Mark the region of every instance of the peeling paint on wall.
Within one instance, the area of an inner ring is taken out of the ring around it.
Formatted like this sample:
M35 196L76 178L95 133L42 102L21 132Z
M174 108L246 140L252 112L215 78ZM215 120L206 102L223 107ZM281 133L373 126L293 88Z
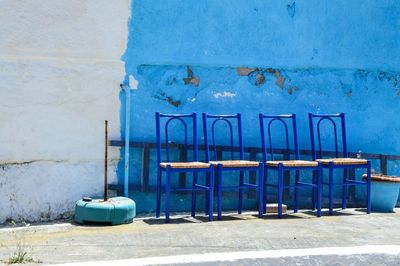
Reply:
M256 122L256 115L259 111L274 113L298 113L302 132L307 132L306 113L311 112L345 112L353 123L349 122L350 132L358 132L358 127L351 129L352 125L368 124L370 133L355 137L349 136L350 149L357 150L362 149L371 152L380 152L393 153L400 152L400 140L396 137L398 133L396 128L390 129L392 122L382 127L382 120L373 118L375 113L385 114L389 118L399 111L399 84L396 80L400 74L395 72L373 71L368 70L302 69L285 70L272 68L191 67L191 71L197 75L203 77L203 82L196 87L189 88L182 79L188 74L186 66L158 66L144 65L138 67L137 78L142 81L132 95L132 106L141 111L133 114L132 139L143 140L152 140L154 136L154 124L145 122L153 119L154 112L183 112L204 111L216 113L229 113L244 112L244 123L249 128L247 131L249 144L257 145L257 128L252 127ZM256 76L262 74L265 78L262 83L257 83ZM378 145L374 139L369 138L370 135L381 137ZM390 142L384 141L389 134L393 134ZM306 133L302 143L309 143ZM386 107L377 111L378 106ZM143 126L136 127L137 123ZM369 117L367 122L364 117Z
M183 79L186 85L191 84L197 87L198 85L199 87L200 79L200 78L193 75L193 71L192 70L189 66L187 67L188 77Z
M214 97L218 99L218 98L223 97L228 97L232 98L236 96L236 93L234 93L225 91L221 93L220 92L213 94Z
M276 78L276 85L282 89L283 89L285 82L285 78L282 76L280 71L278 70L273 69L269 68L268 70L267 68L268 73L272 73Z
M154 95L154 98L165 101L174 106L174 107L178 107L181 103L179 100L175 100L170 96L166 95L166 93L162 91L158 92L158 94Z
M239 67L237 67L236 70L239 75L243 76L247 76L251 73L257 70L257 68L240 67Z
M167 98L167 102L172 105L176 107L180 107L178 106L182 103L178 100L175 100L171 97L168 96Z
M249 73L248 76L249 83L253 85L258 86L258 87L264 84L266 80L266 79L262 71L257 68L256 70Z
M296 3L294 0L291 4L287 4L287 11L290 17L293 18L295 16L296 8Z
M249 78L249 82L257 86L261 86L262 85L266 82L266 78L265 74L272 74L275 78L276 79L275 84L282 89L284 88L285 82L286 80L279 70L271 68L253 68L243 67L239 67L235 69L240 76L248 76Z

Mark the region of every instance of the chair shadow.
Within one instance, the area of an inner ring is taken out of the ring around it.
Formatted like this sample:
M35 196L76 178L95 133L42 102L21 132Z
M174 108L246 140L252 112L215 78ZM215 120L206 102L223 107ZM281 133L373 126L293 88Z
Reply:
M367 212L367 208L355 208L357 209L353 209L361 214L366 214Z
M347 209L343 209L333 210L333 214L331 215L329 215L329 210L327 209L323 209L321 212L321 216L350 216L359 215L363 215L366 213L366 209L359 208L361 209L351 209L351 211L350 211ZM315 211L308 210L310 211L304 211L303 213L310 215L315 215L313 216L317 217Z
M208 220L208 216L197 216L193 217L189 216L182 217L178 217L174 218L173 216L170 217L170 221L169 224L182 224L201 223L205 223L209 222ZM221 219L219 220L216 214L213 217L213 222L233 221L248 220L250 216L252 220L253 219L253 215L241 215L236 214L232 215L222 215ZM161 217L163 218L154 218L144 219L143 222L149 225L156 225L165 224L165 217Z
M296 213L292 212L289 212L282 215L282 218L279 218L277 213L270 213L264 214L262 218L260 219L269 220L290 219L302 219L319 218L316 211L308 210L303 210ZM333 216L344 216L361 215L365 215L366 213L366 209L364 208L360 208L358 209L351 209L349 212L347 209L333 210L333 214L329 216L329 211L330 210L326 209L321 210L321 217L328 216L326 217ZM258 218L258 214L252 214L253 217Z
M305 217L301 214L304 214L304 212L298 213L284 213L281 218L279 218L277 213L270 213L264 214L262 218L260 218L259 219L258 214L253 214L252 216L258 219L269 220L286 220L299 219L303 219L312 218L310 217ZM316 214L315 215L316 217Z
M269 220L281 220L308 219L319 218L316 211L306 210L302 210L294 214L292 211L287 213L283 214L282 218L279 218L277 213L270 213L264 214L262 218L258 218L258 213L247 213L239 214L235 213L227 214L223 214L219 221L215 213L213 218L213 222L236 221L243 221L256 219ZM171 215L169 224L186 224L205 223L209 222L208 220L208 216L199 216L191 217L190 215L175 217ZM353 209L349 211L345 209L334 210L332 215L329 215L328 209L323 209L321 212L321 217L340 216L365 215L367 209L363 208ZM165 224L165 216L160 218L148 218L141 220L145 223L149 225L158 225ZM97 223L95 226L99 226ZM88 226L92 226L94 225L86 225Z
M221 219L218 219L216 215L214 218L214 219L216 222L231 221L241 221L250 220L254 219L254 217L258 219L258 216L256 215L245 213L243 214L231 214L223 215L222 214Z
M256 219L270 220L291 219L304 219L316 217L316 212L310 212L306 212L292 213L283 214L282 218L279 218L277 213L272 213L264 214L262 218L259 218L257 213L230 214L221 215L223 216L219 220L215 214L213 218L213 222L239 221L253 220ZM208 216L199 216L193 217L189 216L173 218L173 215L170 219L170 224L180 224L201 223L205 223L209 222L208 220ZM160 218L154 218L144 219L143 222L150 225L154 225L165 224L165 218L164 217Z
M178 218L170 217L170 219L169 223L165 223L165 217L160 217L162 218L152 218L141 220L145 223L149 225L153 225L172 224L185 224L196 223L200 223L208 221L208 220L206 217L204 220L199 218L200 217L190 219L187 217L180 217Z

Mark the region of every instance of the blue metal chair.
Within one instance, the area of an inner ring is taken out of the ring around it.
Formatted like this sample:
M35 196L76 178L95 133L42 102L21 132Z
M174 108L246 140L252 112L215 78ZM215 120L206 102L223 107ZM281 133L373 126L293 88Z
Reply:
M243 189L258 189L259 208L259 217L262 217L262 192L263 188L262 183L262 164L257 161L252 161L244 160L244 147L242 137L242 127L241 114L229 115L214 115L203 113L203 122L204 138L206 154L206 161L210 163L216 167L217 183L217 197L218 219L222 219L222 190L234 190L238 189L239 193L238 206L238 213L241 214L243 207ZM223 160L222 153L218 154L217 149L217 144L216 125L224 125L228 129L229 135L223 137L227 139L229 143L227 151L230 153L230 160ZM223 186L223 182L222 173L225 171L240 171L239 184L235 186ZM244 183L244 171L258 171L259 175L258 184ZM234 127L237 127L237 143L235 148L234 139ZM239 153L239 159L235 159L234 153L238 151ZM209 145L209 132L211 135L212 146ZM210 151L211 147L213 157L211 160ZM207 126L211 125L211 130L209 131Z
M198 162L197 124L196 123L196 113L188 114L162 114L157 111L156 116L157 153L158 167L157 184L156 218L160 217L162 179L162 173L166 172L165 191L165 213L166 217L165 222L168 223L170 215L170 193L173 191L192 191L192 206L191 215L195 216L195 204L196 199L195 195L196 191L205 191L209 197L208 202L209 204L208 209L209 221L213 221L213 202L214 180L214 166L208 163ZM182 123L184 130L184 147L187 154L191 147L193 151L193 160L185 162L170 162L170 155L169 144L171 144L170 135L168 129L172 121L176 121ZM176 188L171 188L171 173L181 173L183 172L188 172L193 174L193 180L192 187ZM167 119L164 125L166 160L162 160L161 127L161 119L163 118ZM205 172L208 186L205 186L197 183L197 174L200 172ZM193 131L192 133L193 141L192 145L189 145L188 136L188 123L191 119Z
M347 187L349 186L366 185L367 189L367 213L370 214L371 204L370 200L371 180L371 162L367 160L363 159L349 158L348 155L346 138L345 115L344 113L334 114L313 114L309 113L309 123L311 140L312 154L314 160L322 163L323 168L329 168L329 179L328 183L322 183L329 186L329 214L333 215L333 186L342 186L342 208L345 209L346 205ZM335 158L323 159L323 153L321 139L321 124L324 120L333 126L335 153ZM348 178L348 169L366 168L367 172L367 182L362 181L352 180ZM343 179L343 183L334 183L333 178L333 169L344 169ZM340 120L342 145L342 152L339 152L337 125L338 120ZM317 134L318 147L318 151L317 153L315 138L315 133ZM316 132L314 126L314 122L316 122ZM343 157L338 157L340 153Z
M317 216L321 217L322 189L322 166L320 162L300 160L300 155L298 145L296 122L296 114L286 115L265 115L260 112L259 117L263 157L265 163L264 168L264 185L266 186L263 198L264 202L264 213L266 213L266 209L267 197L266 198L267 187L276 187L278 190L278 217L281 218L282 214L283 192L284 188L294 188L294 212L298 212L298 188L312 188L312 191L317 190ZM283 160L275 160L274 152L275 152L272 140L271 126L275 123L280 123L284 128L284 137L283 139L286 147L281 151L284 155ZM300 181L300 170L311 170L317 178L312 178L313 182L309 183ZM283 181L285 170L290 176L290 171L295 171L295 180L294 185L284 185ZM268 170L273 170L278 172L278 185L268 183ZM290 153L293 153L290 149L289 129L290 123L293 129L294 161L290 159ZM267 156L266 135L264 130L267 129L269 147L268 148L271 160L268 160ZM314 211L315 205L315 199L313 196L312 201L312 208ZM265 124L268 126L265 128Z

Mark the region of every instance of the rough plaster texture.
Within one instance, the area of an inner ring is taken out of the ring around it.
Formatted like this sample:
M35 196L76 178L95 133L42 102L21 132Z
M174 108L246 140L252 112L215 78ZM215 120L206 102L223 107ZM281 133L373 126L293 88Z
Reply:
M133 77L139 84L132 96L132 121L131 140L155 142L154 112L177 113L200 112L219 113L243 113L245 146L260 146L260 140L257 113L262 112L275 114L286 113L297 113L300 144L301 148L310 149L307 112L329 113L346 112L349 151L391 154L400 154L400 122L396 118L400 110L400 30L400 1L310 1L302 0L281 1L243 0L199 1L195 0L181 1L138 0L133 3L129 31L128 47L123 58L126 63L126 84ZM140 171L132 170L130 181L140 190ZM400 174L400 167L395 162L389 166L389 174ZM137 154L132 157L132 169L140 167L141 157ZM156 175L154 171L150 175L150 184L154 184ZM149 205L147 200L143 209L154 209L154 204ZM365 191L359 190L357 194L362 199ZM374 168L379 171L379 166L374 161ZM199 137L203 135L199 125ZM156 169L153 161L150 169ZM122 166L119 176L122 182Z
M2 0L0 4L0 124L0 223L7 219L46 220L68 216L73 209L75 200L84 195L99 195L102 187L103 152L104 142L103 136L104 119L110 120L110 138L119 138L119 85L124 76L124 67L120 57L126 46L127 21L130 14L130 0L108 1L104 0L42 1L22 1ZM111 149L110 154L111 159L110 176L111 182L115 177L115 160L120 156L116 150Z

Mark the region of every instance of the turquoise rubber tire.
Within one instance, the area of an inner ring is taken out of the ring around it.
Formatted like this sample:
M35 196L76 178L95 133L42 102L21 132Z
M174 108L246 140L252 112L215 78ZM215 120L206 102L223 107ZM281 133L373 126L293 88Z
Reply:
M110 198L106 201L102 199L94 199L91 201L83 201L82 199L77 201L75 207L75 222L82 224L87 223L110 223L114 225L122 224L131 223L136 215L136 206L135 202L131 199L123 197L116 197Z

